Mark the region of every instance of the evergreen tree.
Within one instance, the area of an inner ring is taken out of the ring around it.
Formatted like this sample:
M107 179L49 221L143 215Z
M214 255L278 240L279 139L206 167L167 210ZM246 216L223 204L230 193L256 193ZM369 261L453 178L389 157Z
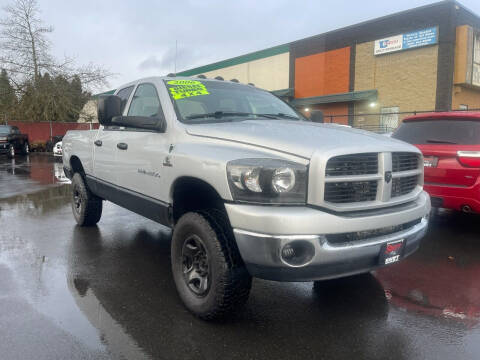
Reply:
M64 76L59 75L55 77L51 77L49 72L39 76L35 82L31 82L25 86L25 92L20 101L19 108L23 115L24 119L34 121L53 121L58 122L73 121L77 121L84 105L88 100L90 95L82 90L82 85L80 79L74 77L72 81L67 80Z
M0 73L0 123L2 123L6 120L10 120L13 116L17 102L17 98L16 97L15 92L11 84L7 73L5 69L2 69Z

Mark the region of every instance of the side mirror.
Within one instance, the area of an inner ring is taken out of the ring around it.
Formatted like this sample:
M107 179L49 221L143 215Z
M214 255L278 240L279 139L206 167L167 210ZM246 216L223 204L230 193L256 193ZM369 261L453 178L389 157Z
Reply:
M121 116L122 99L115 95L103 95L98 98L97 112L98 120L100 124L106 126L111 125L112 120L114 117Z
M312 122L319 123L324 123L324 116L322 111L318 110L314 110L310 112L312 113L311 114L310 119Z
M117 116L112 119L111 124L112 125L122 126L141 129L154 130L162 133L166 131L166 119L162 116L153 117L135 116Z

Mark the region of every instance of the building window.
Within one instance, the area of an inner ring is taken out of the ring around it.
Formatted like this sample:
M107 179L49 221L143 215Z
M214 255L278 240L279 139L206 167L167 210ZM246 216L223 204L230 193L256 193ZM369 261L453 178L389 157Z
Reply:
M473 59L472 80L472 85L480 86L480 32L478 32L474 34L474 46Z
M462 104L459 105L459 110L468 110L468 105Z
M388 132L392 131L398 127L398 117L399 109L398 105L393 107L382 107L381 109L380 124L381 128L383 131Z

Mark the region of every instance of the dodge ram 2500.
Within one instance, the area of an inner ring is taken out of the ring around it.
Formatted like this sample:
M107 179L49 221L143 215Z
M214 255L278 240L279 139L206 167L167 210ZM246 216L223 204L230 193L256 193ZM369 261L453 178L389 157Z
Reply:
M286 103L264 90L234 82L195 78L159 77L139 80L120 87L114 95L100 97L98 105L99 130L69 131L63 140L63 161L65 174L72 180L72 210L79 226L93 226L101 219L103 201L107 200L173 229L171 244L171 263L174 280L180 297L188 309L203 319L221 317L247 301L253 277L281 281L318 281L368 272L378 267L392 264L413 253L427 230L430 198L423 190L423 160L419 149L403 142L360 130L309 121Z

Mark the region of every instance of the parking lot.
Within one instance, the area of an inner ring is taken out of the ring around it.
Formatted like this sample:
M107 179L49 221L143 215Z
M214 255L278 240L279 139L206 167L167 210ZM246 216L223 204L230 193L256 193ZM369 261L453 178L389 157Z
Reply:
M95 228L78 228L71 214L69 185L61 175L61 164L50 155L32 155L14 160L0 159L0 324L0 357L7 359L100 359L104 358L127 359L209 359L213 358L248 359L387 359L477 359L480 348L480 230L477 216L442 211L434 215L429 233L416 254L398 264L361 276L324 282L320 288L313 290L312 283L277 283L255 279L247 307L225 321L208 323L193 317L183 306L176 293L170 270L170 230L110 203L105 204L103 218Z

